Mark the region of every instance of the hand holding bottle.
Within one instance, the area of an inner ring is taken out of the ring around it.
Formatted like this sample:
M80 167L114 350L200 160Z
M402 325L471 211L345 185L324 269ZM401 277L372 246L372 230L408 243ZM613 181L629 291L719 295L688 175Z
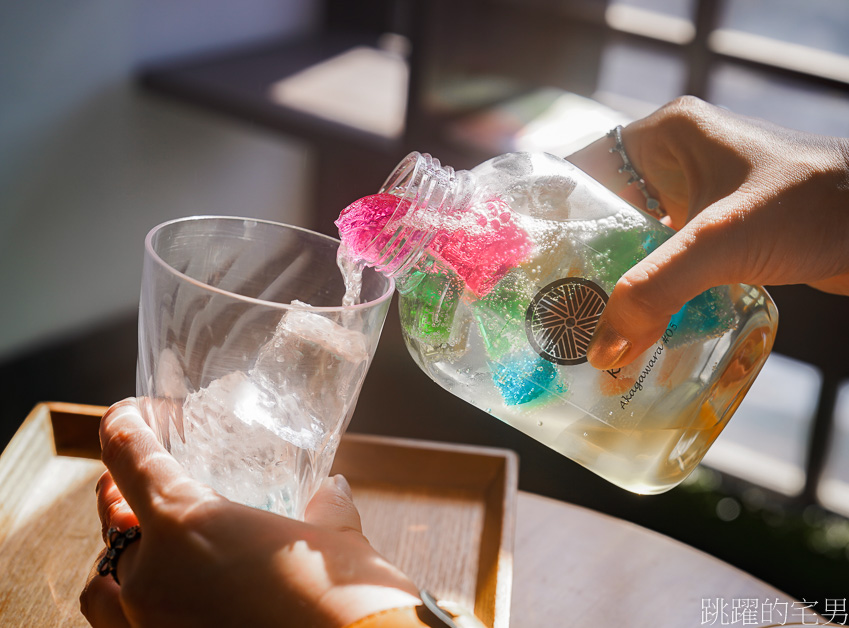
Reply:
M622 276L611 296L587 353L591 364L602 369L618 368L632 361L662 335L668 321L686 302L712 286L735 283L758 285L804 283L828 292L849 295L849 140L814 135L785 129L760 120L740 116L691 97L683 97L623 129L623 140L628 156L667 215L664 222L679 232ZM619 154L609 152L614 140L605 137L567 158L639 208L646 203L635 186L627 186L627 175L617 173L622 164Z

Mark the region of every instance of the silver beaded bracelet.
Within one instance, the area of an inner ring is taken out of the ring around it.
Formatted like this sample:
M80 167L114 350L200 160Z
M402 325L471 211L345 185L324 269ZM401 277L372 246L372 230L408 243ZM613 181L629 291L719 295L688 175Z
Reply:
M617 170L621 173L627 173L629 176L628 185L636 183L638 188L645 198L646 202L647 212L658 218L665 216L665 212L661 209L659 201L650 195L647 189L645 181L637 172L633 166L625 151L622 139L622 125L618 125L607 133L607 137L613 138L615 143L614 147L608 150L610 153L617 152L620 156L624 165Z

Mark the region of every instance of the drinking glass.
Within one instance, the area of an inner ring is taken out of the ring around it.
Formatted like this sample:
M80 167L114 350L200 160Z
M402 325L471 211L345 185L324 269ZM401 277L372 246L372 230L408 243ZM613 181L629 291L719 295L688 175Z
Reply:
M302 520L305 506L329 470L341 436L351 416L380 335L394 288L393 281L367 268L363 272L360 302L342 306L346 286L336 262L338 240L296 227L268 221L231 217L192 217L168 222L154 228L146 238L140 304L137 391L143 416L164 445L193 477L232 500Z

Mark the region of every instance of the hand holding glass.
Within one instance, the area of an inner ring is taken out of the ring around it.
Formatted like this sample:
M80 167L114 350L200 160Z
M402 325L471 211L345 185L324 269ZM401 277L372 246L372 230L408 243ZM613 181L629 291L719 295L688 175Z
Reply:
M168 222L153 229L146 238L140 309L137 390L143 415L162 443L195 479L204 482L229 499L302 520L305 507L321 480L328 475L340 438L349 421L381 331L394 287L393 281L367 268L363 274L360 303L342 306L346 288L336 262L338 240L305 230L268 221L223 217L195 217Z

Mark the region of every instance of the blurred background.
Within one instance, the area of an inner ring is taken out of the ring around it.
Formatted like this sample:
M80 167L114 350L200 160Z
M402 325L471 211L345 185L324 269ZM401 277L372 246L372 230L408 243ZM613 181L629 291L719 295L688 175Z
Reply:
M849 2L829 0L433 0L145 0L33 1L0 5L0 445L5 446L35 402L53 400L107 405L134 392L137 306L144 234L169 218L198 214L222 214L274 219L334 234L333 219L350 200L375 191L398 160L411 150L430 152L457 169L509 150L542 150L566 156L621 122L641 116L683 93L803 131L849 137ZM685 484L659 497L625 494L550 450L439 389L419 371L404 349L396 314L391 313L350 430L513 448L521 457L520 488L563 499L637 522L708 551L799 598L822 602L849 597L849 324L849 301L793 285L771 288L781 319L776 352L706 461Z

